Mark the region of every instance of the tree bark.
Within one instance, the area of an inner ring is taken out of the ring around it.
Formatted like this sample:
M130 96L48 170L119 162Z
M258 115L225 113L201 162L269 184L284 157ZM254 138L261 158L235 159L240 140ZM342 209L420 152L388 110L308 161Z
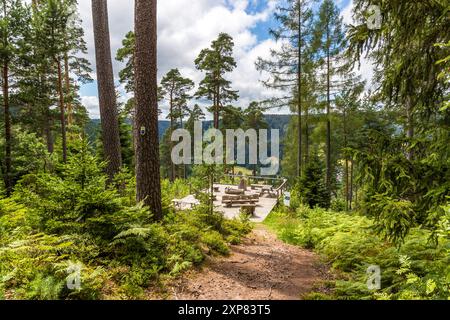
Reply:
M5 134L5 164L4 180L6 192L6 196L9 197L12 192L12 160L11 151L12 141L11 122L11 118L9 104L9 70L8 63L6 60L3 64L3 96L4 112Z
M47 150L51 155L54 151L54 142L52 130L52 119L50 110L47 106L46 111L45 125L44 123L45 129L45 134L47 146Z
M54 58L57 66L58 79L57 88L59 97L60 119L61 130L62 144L62 149L63 163L67 162L67 148L66 127L65 108L64 99L63 86L62 71L61 62L58 58Z
M298 15L299 13L298 22L298 80L297 78L298 84L298 143L298 148L297 171L297 175L301 178L303 171L302 164L303 166L303 152L302 147L303 149L302 132L303 131L302 124L302 27L301 12L302 14L301 5L301 1L299 0L298 3Z
M305 167L309 165L310 154L309 129L309 108L307 103L305 106L305 149Z
M219 129L220 107L220 86L221 85L217 84L216 89L216 94L215 92L216 100L214 111L214 128L218 130ZM220 77L220 75L216 75L216 78L217 82Z
M157 220L162 218L160 170L158 127L157 73L157 0L135 0L135 89L136 111L136 125L139 131L137 139L136 154L136 171L137 201L143 201L151 210Z
M92 8L95 45L97 76L102 133L102 139L105 159L107 163L106 171L111 182L115 175L120 171L122 164L118 114L115 89L111 54L109 30L108 17L107 0L92 0Z
M350 212L353 208L353 200L354 176L354 164L353 159L351 159L350 176L350 189L349 200L350 208L349 206Z
M330 49L328 46L327 51L327 101L326 114L327 122L326 145L326 182L328 193L332 194L331 193L331 176L332 172L331 167L331 120L330 116L331 110L331 92L330 94L331 87L331 83L330 74L331 70L330 59ZM329 32L329 26L327 26L327 45L329 42L330 37Z
M171 89L170 96L170 134L172 135L174 130L174 126L173 109L173 98L174 84L173 84ZM174 163L171 158L170 163L170 181L173 182L174 182L175 178L175 167ZM170 138L170 150L173 150L173 143L171 137Z
M71 95L70 94L70 84L69 67L69 63L68 54L66 53L64 57L64 66L65 70L64 74L65 82L66 97ZM67 122L69 129L73 124L73 110L72 106L71 99L66 99Z
M409 140L409 144L411 145L412 144L412 140L414 137L414 125L413 106L412 99L409 95L406 99L406 106L407 126L407 137ZM409 150L407 154L407 156L408 160L412 160L414 155L414 154L413 150Z
M350 189L349 182L350 184L349 173L349 161L347 153L347 115L346 108L344 105L343 116L343 126L344 140L345 160L345 174L344 172L345 178L345 195L346 207L346 211L349 211L351 205L349 203L350 199L350 195L349 194Z

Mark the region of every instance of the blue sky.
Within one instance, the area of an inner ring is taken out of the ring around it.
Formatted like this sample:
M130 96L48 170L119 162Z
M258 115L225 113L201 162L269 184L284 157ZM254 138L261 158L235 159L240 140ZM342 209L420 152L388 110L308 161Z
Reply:
M202 76L195 68L193 61L202 48L207 47L214 38L221 32L226 32L232 35L235 41L235 57L238 64L236 70L229 76L235 88L240 91L240 100L235 104L245 108L251 101L267 99L278 93L265 89L259 81L263 75L256 71L254 63L259 56L268 57L270 49L277 46L268 33L269 28L276 25L272 15L276 0L167 0L158 2L158 31L159 35L158 50L158 74L160 78L172 68L179 68L183 75L190 77L197 83L201 80ZM114 57L123 37L133 26L133 10L132 1L108 1L109 10L112 56ZM88 58L95 68L95 60L93 44L91 9L89 0L80 0L80 15L82 19L89 53ZM83 104L87 107L92 118L98 118L98 102L97 85L95 81L93 83L81 86L80 93ZM125 101L129 97L117 83L117 73L124 66L114 60L114 71L118 88L122 95L121 101ZM337 0L336 3L343 9L349 9L350 0ZM288 111L280 109L281 113ZM93 76L95 78L95 70Z

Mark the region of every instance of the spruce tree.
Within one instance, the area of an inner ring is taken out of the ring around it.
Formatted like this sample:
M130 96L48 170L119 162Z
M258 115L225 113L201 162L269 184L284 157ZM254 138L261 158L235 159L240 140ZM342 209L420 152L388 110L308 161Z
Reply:
M298 141L297 168L297 175L300 176L303 170L304 155L303 148L303 121L302 117L303 111L310 107L304 104L307 95L306 88L306 65L310 64L312 51L310 46L312 35L312 31L313 14L311 6L312 2L308 0L289 0L277 7L274 17L279 24L279 27L270 31L275 40L282 43L282 48L279 50L271 50L271 59L266 59L258 58L256 65L258 70L264 71L270 73L270 78L263 81L264 85L269 88L279 89L287 93L281 98L276 98L269 101L271 105L279 108L289 106L292 110L297 112L297 121L298 133L297 137Z
M326 105L326 185L331 195L333 167L332 166L332 146L331 139L332 131L331 122L332 102L334 94L340 85L339 80L335 78L341 66L341 62L342 54L345 48L345 35L342 18L338 6L331 0L324 0L319 9L318 17L314 27L314 38L313 40L315 53L320 62L320 66L323 71L320 78L321 90L323 94Z

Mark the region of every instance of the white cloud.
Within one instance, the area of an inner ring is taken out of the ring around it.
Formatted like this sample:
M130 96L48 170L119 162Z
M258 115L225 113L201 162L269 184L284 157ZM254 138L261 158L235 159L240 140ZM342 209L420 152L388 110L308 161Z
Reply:
M363 56L360 61L360 66L355 66L355 72L361 75L362 79L367 82L366 88L372 88L373 84L372 82L374 75L374 67L373 62L369 59ZM343 18L343 22L347 25L354 24L353 13L354 5L353 0L351 0L347 6L342 10L341 15Z
M195 69L194 60L202 49L209 46L212 40L216 38L220 32L227 32L234 38L235 46L234 55L238 65L237 69L229 76L233 83L233 88L240 91L241 100L236 104L244 108L251 100L265 99L270 94L259 81L260 75L255 69L254 64L258 55L266 56L273 43L269 40L259 43L255 34L251 31L256 24L267 20L272 14L275 4L275 0L269 0L261 11L249 13L245 11L250 4L254 4L255 0L167 0L158 2L158 73L159 79L172 68L179 68L184 75L192 78L197 84L202 78L202 74ZM133 29L134 11L134 1L119 1L108 1L109 20L112 55L114 59L117 50L121 47L121 42L127 32ZM89 58L95 70L94 42L93 38L91 0L79 0L79 7L88 46ZM114 60L114 72L116 76L123 66ZM84 100L92 102L91 97L85 97ZM91 112L91 116L97 113Z
M94 96L82 96L81 98L81 102L87 109L91 118L96 119L100 117L99 110L99 101L98 97Z
M342 10L341 15L343 18L343 22L348 25L352 23L353 23L353 9L354 3L353 5L353 0L351 0L349 4Z

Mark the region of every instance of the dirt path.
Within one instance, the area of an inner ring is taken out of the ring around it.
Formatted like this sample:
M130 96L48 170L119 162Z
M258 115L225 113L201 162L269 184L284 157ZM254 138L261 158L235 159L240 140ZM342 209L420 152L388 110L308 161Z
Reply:
M312 252L286 244L276 238L274 234L261 225L258 225L250 236L240 245L232 247L232 253L229 257L213 259L203 267L203 270L192 272L180 279L169 288L171 299L190 300L244 300L289 300L300 299L302 294L308 293L312 288L315 282L321 279L321 273L317 256Z

